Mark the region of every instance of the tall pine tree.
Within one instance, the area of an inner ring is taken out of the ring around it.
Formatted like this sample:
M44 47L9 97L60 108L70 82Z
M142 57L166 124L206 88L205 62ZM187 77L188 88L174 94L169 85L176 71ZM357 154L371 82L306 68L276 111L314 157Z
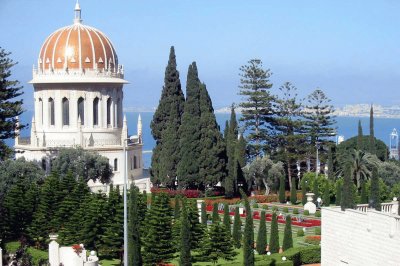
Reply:
M343 211L348 208L354 208L355 204L353 190L354 184L351 172L351 168L350 166L346 166L344 176L344 181L342 186L341 201L341 208Z
M260 221L256 245L256 249L259 254L264 254L266 253L267 239L266 220L265 211L262 211L260 215Z
M227 197L232 197L237 189L237 165L236 148L238 140L237 141L238 132L236 116L234 105L232 105L231 110L230 123L229 121L228 131L225 137L226 148L227 160L227 175L224 182L225 192Z
M186 204L185 201L182 205L181 221L180 242L180 250L179 265L184 266L192 266L191 249L190 241L191 243L190 224L189 217Z
M128 214L128 255L129 265L137 266L141 266L143 264L141 251L142 241L141 230L140 230L144 217L140 217L141 210L139 210L145 206L140 206L140 194L138 188L132 184L129 191Z
M152 163L151 174L153 184L166 184L170 186L174 185L176 174L176 170L177 158L179 158L179 139L178 130L181 124L181 117L184 107L184 95L182 91L176 60L174 47L172 46L170 50L169 60L165 71L164 84L159 104L153 116L153 119L150 126L152 131L152 135L156 141L156 145L153 151L152 158ZM172 149L170 145L164 147L164 141L167 137L171 143L175 139L175 145ZM169 154L169 158L160 155L164 148L168 150L164 150L164 154ZM165 167L166 164L170 167Z
M374 168L372 172L371 181L370 195L370 199L371 207L379 211L381 210L381 205L380 192L379 181L378 172L376 168Z
M262 61L258 59L251 59L247 64L240 67L240 90L239 94L243 96L243 100L239 105L242 109L242 115L241 119L244 123L244 128L248 133L247 137L250 155L253 157L258 156L263 154L264 150L269 150L267 145L271 131L269 124L274 118L273 105L274 98L270 91L272 84L269 79L272 74L269 69L263 69Z
M26 126L18 123L17 117L23 113L22 105L23 101L22 99L16 100L15 99L23 94L22 89L19 85L19 81L10 79L11 75L11 68L16 64L13 60L9 58L10 53L0 47L0 122L0 161L3 161L7 158L11 157L13 153L13 149L6 145L5 140L15 138L20 133L18 132Z
M285 251L288 249L293 247L292 229L291 224L292 224L291 217L292 216L288 215L286 216L286 220L284 232L283 244L282 247L283 251Z
M241 221L239 213L239 207L236 207L235 210L234 220L233 227L233 231L232 235L233 243L236 248L240 248L241 246L242 235L241 226Z

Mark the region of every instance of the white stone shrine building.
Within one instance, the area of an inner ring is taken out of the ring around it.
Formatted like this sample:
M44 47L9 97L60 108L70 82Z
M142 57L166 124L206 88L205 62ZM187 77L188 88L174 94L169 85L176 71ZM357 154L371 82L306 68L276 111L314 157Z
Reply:
M140 188L150 190L149 180L143 180L142 139L142 127L140 115L138 119L137 135L128 137L128 127L127 122L123 115L123 86L128 83L124 78L124 68L119 62L116 51L109 38L99 30L82 23L80 4L76 3L73 24L59 29L50 34L41 47L37 61L37 65L33 67L33 78L30 82L34 88L34 114L31 125L31 135L27 138L19 137L15 139L15 150L20 152L16 156L41 162L43 167L49 170L51 166L51 158L57 154L57 150L61 147L81 147L86 150L97 152L101 155L107 157L114 171L112 183L120 186L124 181L124 145L127 152L127 175L130 182L136 179L140 179L145 182L145 186ZM107 186L103 184L90 182L89 185L94 191L98 190L107 191Z

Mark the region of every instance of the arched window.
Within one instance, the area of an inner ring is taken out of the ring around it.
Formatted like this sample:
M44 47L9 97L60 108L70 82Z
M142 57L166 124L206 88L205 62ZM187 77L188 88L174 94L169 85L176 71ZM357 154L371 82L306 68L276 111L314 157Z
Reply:
M83 125L84 125L85 118L84 117L84 100L81 96L78 100L78 118L80 118L82 126Z
M43 125L43 102L41 98L39 98L39 110L40 124Z
M116 157L114 160L114 171L118 171L118 161Z
M54 126L55 124L55 115L54 100L51 98L50 97L48 101L49 107L48 105L49 117L50 125Z
M62 117L63 125L69 125L69 101L68 99L64 97L62 100Z
M111 125L111 107L112 99L110 98L108 98L107 103L107 126L110 125Z
M99 101L99 98L97 97L96 97L93 102L93 125L98 125L99 122L98 119Z
M134 169L137 169L137 158L138 157L134 156Z

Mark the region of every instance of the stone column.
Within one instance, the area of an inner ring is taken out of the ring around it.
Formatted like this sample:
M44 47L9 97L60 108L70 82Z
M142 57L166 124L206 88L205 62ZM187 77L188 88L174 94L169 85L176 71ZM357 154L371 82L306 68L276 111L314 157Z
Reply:
M51 241L49 244L49 262L50 266L59 266L60 262L59 253L59 245L56 241L58 236L57 234L52 234L50 235L49 236Z

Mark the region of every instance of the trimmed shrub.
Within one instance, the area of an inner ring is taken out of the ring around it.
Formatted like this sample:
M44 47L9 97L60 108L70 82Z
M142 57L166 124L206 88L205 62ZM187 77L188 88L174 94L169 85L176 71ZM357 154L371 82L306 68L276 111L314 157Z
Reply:
M299 228L297 231L297 236L300 237L304 236L305 234L303 230L304 229Z
M308 210L304 210L303 215L310 215L310 214Z
M268 205L262 205L262 209L267 210L268 210Z
M322 212L318 211L315 213L315 217L321 217L321 213Z
M320 227L316 227L314 231L315 233L315 235L321 235L321 228Z
M293 214L299 214L299 210L296 208L293 209Z
M292 248L279 255L284 256L293 263L293 266L299 266L304 264L319 263L321 262L321 250L320 246L313 246L309 247L302 247Z
M283 213L288 213L289 212L288 207L284 207L283 209Z
M310 236L306 236L304 240L305 243L316 245L319 245L321 241L321 236L319 235L308 235Z
M273 212L278 211L278 207L277 206L273 206L272 210Z
M257 203L253 204L252 208L258 208L259 207Z

